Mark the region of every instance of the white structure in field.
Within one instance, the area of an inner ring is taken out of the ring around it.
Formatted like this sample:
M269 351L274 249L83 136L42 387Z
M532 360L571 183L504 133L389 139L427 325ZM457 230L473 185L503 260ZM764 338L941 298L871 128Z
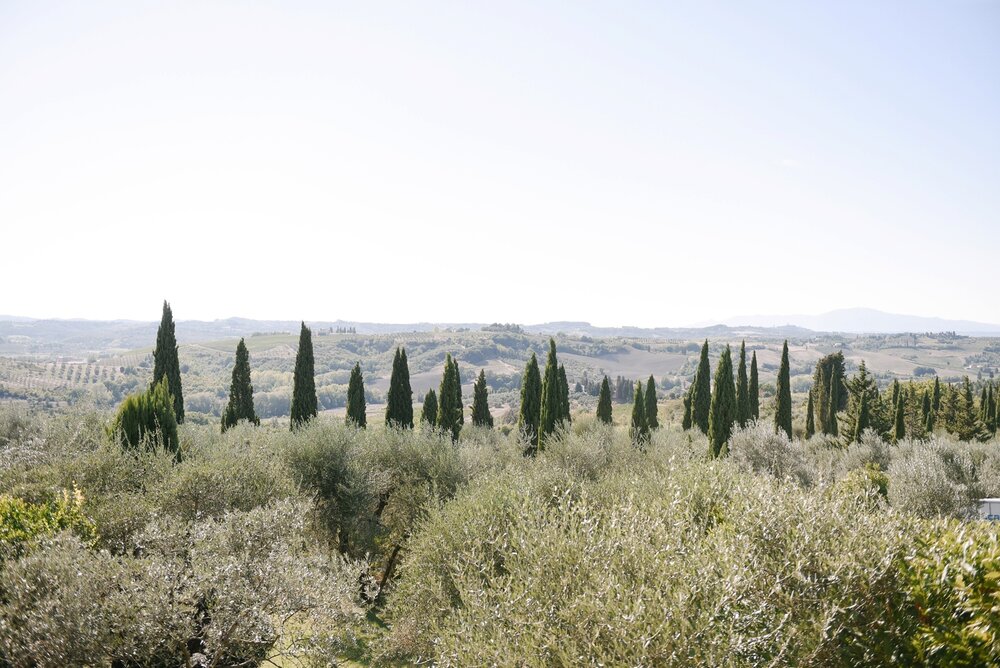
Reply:
M981 518L990 521L995 521L1000 522L1000 498L985 498L980 500L980 514Z

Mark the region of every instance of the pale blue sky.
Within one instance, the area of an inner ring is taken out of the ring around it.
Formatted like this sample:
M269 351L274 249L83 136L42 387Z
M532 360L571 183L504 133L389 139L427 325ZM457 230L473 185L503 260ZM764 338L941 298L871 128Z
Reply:
M233 317L411 322L588 320L598 325L679 325L749 313L814 313L851 306L1000 323L1000 1L949 2L394 3L204 2L49 3L0 1L0 223L2 234L0 312L34 316L156 319L165 297L179 319Z

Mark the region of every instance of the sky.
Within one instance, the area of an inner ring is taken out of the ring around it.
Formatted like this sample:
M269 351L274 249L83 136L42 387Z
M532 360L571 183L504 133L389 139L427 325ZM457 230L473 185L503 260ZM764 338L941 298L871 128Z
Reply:
M167 298L177 319L253 318L393 322L538 322L581 319L597 325L680 326L742 314L815 313L856 306L929 316L1000 322L1000 1L662 2L48 2L0 0L0 313L36 317L157 320Z

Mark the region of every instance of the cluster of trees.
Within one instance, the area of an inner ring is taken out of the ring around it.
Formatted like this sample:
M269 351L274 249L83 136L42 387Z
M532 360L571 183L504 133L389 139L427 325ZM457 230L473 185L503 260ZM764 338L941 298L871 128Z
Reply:
M714 377L714 389L710 370L708 342L706 338L701 350L699 365L693 381L684 398L684 409L683 426L685 430L695 428L708 435L712 454L717 457L724 453L726 444L735 426L744 427L751 421L759 419L759 382L756 354L753 350L748 374L745 341L741 345L735 379L731 349L728 344L719 360ZM775 429L784 431L791 437L791 399L787 340L783 348L781 367L778 378L778 401L776 405Z
M942 384L936 376L933 381L909 382L904 384L895 379L885 393L881 392L875 379L862 362L857 373L845 385L847 394L845 428L839 435L846 442L858 442L866 429L870 429L888 441L899 442L905 438L921 440L940 428L963 441L985 441L995 434L998 426L998 397L992 381L984 384L977 404L971 381L966 376L959 385ZM829 409L829 424L822 432L834 436L838 435L838 417ZM808 424L816 422L807 406L807 436L811 436ZM809 399L812 404L816 389L815 385Z
M518 427L528 444L527 453L533 455L539 450L544 448L546 438L552 435L559 428L571 423L568 382L564 366L558 363L555 341L551 337L544 375L540 374L536 355L533 353L525 368L522 380Z
M939 380L893 384L885 397L862 361L858 373L848 381L843 353L837 352L818 360L806 404L806 439L818 433L850 442L859 441L867 428L892 441L926 436L939 425L962 441L987 440L1000 427L1000 394L991 381L983 384L978 401L967 376L959 386L942 385ZM712 378L707 338L702 346L697 370L683 401L682 429L697 429L708 436L712 456L722 456L734 428L760 419L759 384L756 351L752 352L748 370L745 341L741 344L735 369L729 344L725 347ZM155 436L168 448L177 451L177 426L185 418L174 322L169 304L165 301L154 354L153 382L144 393L128 397L121 405L112 427L120 440L131 447ZM533 353L522 376L518 425L532 455L543 447L546 438L571 422L568 382L564 366L558 362L555 341L551 338L543 375ZM634 404L629 428L634 444L643 445L658 426L656 386L652 375L644 387L620 376L613 383L604 375L598 394L597 419L611 424L613 402ZM465 420L461 376L457 360L448 353L438 393L430 390L425 397L421 420L458 437ZM318 415L311 330L302 322L295 365L291 403L291 429L296 429ZM242 338L237 346L228 403L222 414L223 432L241 421L260 424L254 406L248 350ZM384 421L393 428L414 427L413 403L406 351L396 348ZM788 347L785 340L778 375L773 419L775 431L792 438L792 407ZM361 429L367 426L364 380L359 362L349 376L346 422ZM475 426L493 427L485 373L482 369L474 385L471 419ZM582 391L596 390L588 377Z

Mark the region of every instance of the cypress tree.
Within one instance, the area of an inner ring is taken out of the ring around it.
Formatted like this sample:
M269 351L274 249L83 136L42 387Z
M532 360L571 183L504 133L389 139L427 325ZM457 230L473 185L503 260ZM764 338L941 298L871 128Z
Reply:
M293 430L315 417L318 413L318 404L315 387L313 348L311 338L311 330L305 326L303 321L301 326L298 350L296 357L293 381L293 392L290 410L291 426Z
M450 432L453 440L457 439L461 426L459 415L462 409L456 385L459 381L457 375L457 365L453 362L450 352L446 357L443 374L438 393L438 414L436 423L439 428Z
M895 407L898 403L900 391L900 385L898 379L894 379L891 388L891 405L893 406L893 410L895 410Z
M941 388L939 378L935 376L933 391L932 402L932 410L936 413L940 410L941 396Z
M711 379L708 342L706 338L701 351L699 366L694 381L692 403L692 423L704 433L708 433L711 404Z
M777 380L777 390L775 420L775 432L783 431L790 440L792 436L792 420L790 378L789 356L787 340L784 341L781 363Z
M827 424L825 429L826 433L836 437L839 435L839 428L837 414L838 408L840 405L840 391L841 381L836 374L830 374L830 381L827 394L829 399L829 403L827 409Z
M759 420L759 389L758 370L756 352L753 350L750 371L750 375L748 391L750 407L750 420Z
M531 357L527 364L522 378L518 426L520 431L528 441L527 454L534 454L539 446L539 437L538 439L541 405L541 380L536 356L533 352Z
M421 420L433 426L436 424L438 409L438 404L436 394L433 389L429 389L425 395L422 408Z
M346 420L347 424L362 428L366 428L366 405L363 382L363 378L359 363L357 362L350 375L347 394L347 411Z
M997 431L997 403L994 396L994 390L992 381L989 386L989 390L987 402L987 413L985 421L988 429L992 432Z
M183 423L185 415L178 355L178 347L175 335L175 326L172 315L172 311L168 302L164 300L161 321L158 329L155 348L153 353L154 361L153 379L151 387L155 387L163 377L167 377L168 390L173 400L174 415L178 424Z
M682 430L686 431L692 428L693 425L692 420L692 406L693 384L684 395L683 400Z
M560 393L560 419L568 426L571 422L568 379L563 365L559 364L558 372Z
M492 428L494 423L488 404L488 390L484 370L481 371L474 385L473 393L472 424L476 426L480 426Z
M815 433L814 404L812 390L808 394L806 426L805 437L808 439L812 438Z
M646 385L644 397L645 398L646 418L646 423L649 431L655 430L659 427L658 416L658 407L655 380L651 374Z
M387 395L387 402L385 416L385 422L387 426L401 428L413 428L413 411L412 392L405 349L397 347L394 357L389 389Z
M737 372L736 395L736 420L740 427L745 427L750 419L751 411L745 351L745 340L741 344Z
M259 419L255 412L253 401L253 388L251 382L251 372L249 362L249 353L242 337L237 345L228 403L222 415L222 431L225 432L229 428L236 425L240 419L247 420L255 425L259 425Z
M904 410L905 404L905 395L901 392L897 392L897 396L894 417L894 425L892 439L894 443L898 443L905 438L905 414Z
M455 402L456 410L455 421L460 429L464 424L464 409L462 385L461 376L457 359L452 358L454 373Z
M597 408L597 419L601 422L607 424L612 424L612 406L610 385L608 377L605 375L601 385Z
M924 426L926 432L929 433L933 430L933 420L931 408L931 401L930 392L925 388L922 394L921 411L921 415Z
M869 428L870 424L870 418L868 402L868 393L862 393L860 396L858 413L853 436L853 442L859 442L865 429Z
M562 411L560 395L560 387L558 375L558 364L554 339L550 338L549 350L542 382L541 397L540 430L540 447L544 447L545 438L553 433L559 424Z
M649 429L646 417L646 403L643 396L642 381L636 383L634 395L634 399L631 417L630 430L630 436L633 444L641 448L648 442L649 436Z
M709 431L708 433L712 456L719 457L722 453L723 447L731 435L736 416L736 389L734 383L731 350L728 344L718 362L714 382L714 389L711 401Z

